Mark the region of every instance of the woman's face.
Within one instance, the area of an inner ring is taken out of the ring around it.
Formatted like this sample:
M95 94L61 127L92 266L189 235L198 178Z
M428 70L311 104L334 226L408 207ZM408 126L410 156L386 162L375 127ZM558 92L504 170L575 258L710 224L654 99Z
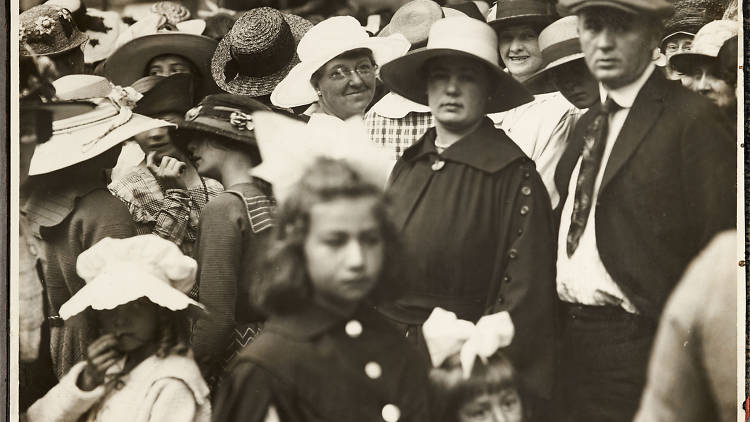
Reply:
M684 86L706 97L715 103L718 107L726 107L732 105L735 100L735 91L733 86L717 76L718 72L716 63L701 63L693 67L690 72L682 76L681 80Z
M458 411L458 422L523 422L523 412L520 397L515 389L511 388L507 388L498 392L489 394L482 394L461 405Z
M177 148L172 141L170 134L170 128L166 127L162 127L139 133L133 137L145 154L153 151L157 152L156 163L161 157L166 156L182 159L183 155ZM177 113L164 113L151 117L177 124L182 121L182 116Z
M143 298L118 306L111 310L98 311L98 318L103 334L113 334L117 338L119 351L127 353L133 351L151 343L155 342L158 330L157 306L147 299Z
M370 293L378 281L384 261L384 241L381 228L373 212L377 197L363 197L361 198L342 198L327 202L315 204L310 211L310 225L308 235L303 245L308 274L312 283L315 299L321 303L335 306L339 304L350 305L358 303Z
M200 175L220 180L221 176L220 170L227 154L227 150L218 146L214 141L205 138L197 139L193 138L187 144L187 149L190 155L190 158Z
M193 74L193 68L191 63L183 57L176 55L162 55L152 59L147 66L147 76L162 76L167 77L175 74L182 73ZM198 75L193 75L197 77Z
M373 99L376 85L376 67L366 54L344 58L338 57L331 60L324 65L319 72L320 76L317 86L319 102L324 111L341 119L345 119L357 115L363 115L366 108Z
M538 33L531 25L518 25L508 27L500 32L498 38L500 55L510 74L517 80L524 80L536 72L541 66L543 61L540 49L538 43Z
M490 87L488 73L484 66L473 60L461 57L440 57L427 62L427 87L428 103L437 123L443 127L458 131L471 127L475 124L484 116Z

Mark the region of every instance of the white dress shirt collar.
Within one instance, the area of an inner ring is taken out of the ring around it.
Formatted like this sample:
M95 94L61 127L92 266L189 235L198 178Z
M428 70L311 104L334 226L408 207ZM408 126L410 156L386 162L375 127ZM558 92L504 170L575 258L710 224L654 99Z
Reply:
M603 104L608 95L622 108L631 108L638 94L643 86L655 70L655 65L651 62L638 79L632 82L616 89L606 89L602 83L599 84L600 98Z

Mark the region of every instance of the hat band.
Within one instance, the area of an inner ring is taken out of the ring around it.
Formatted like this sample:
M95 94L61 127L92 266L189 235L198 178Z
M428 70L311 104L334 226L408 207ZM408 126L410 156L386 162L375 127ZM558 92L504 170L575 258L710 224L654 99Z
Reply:
M551 63L565 57L574 55L582 52L579 39L577 38L573 38L553 44L542 50L543 63L542 67L545 67Z
M186 112L185 121L191 121L231 131L252 131L255 125L251 113L246 113L245 111L238 108L226 106L200 106L200 105Z
M232 80L239 74L254 77L261 77L270 75L275 73L287 66L294 56L295 52L295 47L294 38L290 27L286 21L282 19L278 34L272 43L264 50L249 54L236 51L235 46L230 46L230 59L225 66L225 71L226 83Z
M548 15L552 19L554 16L550 6L544 3L529 1L531 2L513 1L506 5L497 4L498 12L495 19L505 19L533 15Z

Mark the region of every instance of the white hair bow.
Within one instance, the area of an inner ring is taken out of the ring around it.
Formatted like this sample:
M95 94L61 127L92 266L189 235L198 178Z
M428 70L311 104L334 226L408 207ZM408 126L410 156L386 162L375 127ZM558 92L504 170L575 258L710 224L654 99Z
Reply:
M424 337L426 342L433 366L438 367L450 356L459 353L464 378L468 378L472 371L475 359L478 357L484 362L499 349L508 346L512 341L514 334L514 327L509 313L505 311L485 316L480 319L476 325L469 321L458 319L455 313L447 311L441 308L435 308L422 327Z

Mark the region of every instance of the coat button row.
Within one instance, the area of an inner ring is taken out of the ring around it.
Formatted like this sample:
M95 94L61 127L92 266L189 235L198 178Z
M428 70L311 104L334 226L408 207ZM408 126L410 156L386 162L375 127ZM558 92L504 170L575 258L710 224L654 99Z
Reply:
M513 249L511 249L508 253L508 257L511 259L516 259L518 256L518 254L517 250Z
M364 368L366 375L371 379L377 379L381 377L382 373L382 369L380 365L376 362L372 361L366 364Z
M529 207L526 205L525 205L521 207L520 212L521 215L524 216L529 213Z
M438 171L442 169L445 165L445 161L441 160L436 160L432 165L431 167L433 171Z
M526 186L523 186L521 189L521 193L525 196L529 196L531 193L532 192L530 187Z

